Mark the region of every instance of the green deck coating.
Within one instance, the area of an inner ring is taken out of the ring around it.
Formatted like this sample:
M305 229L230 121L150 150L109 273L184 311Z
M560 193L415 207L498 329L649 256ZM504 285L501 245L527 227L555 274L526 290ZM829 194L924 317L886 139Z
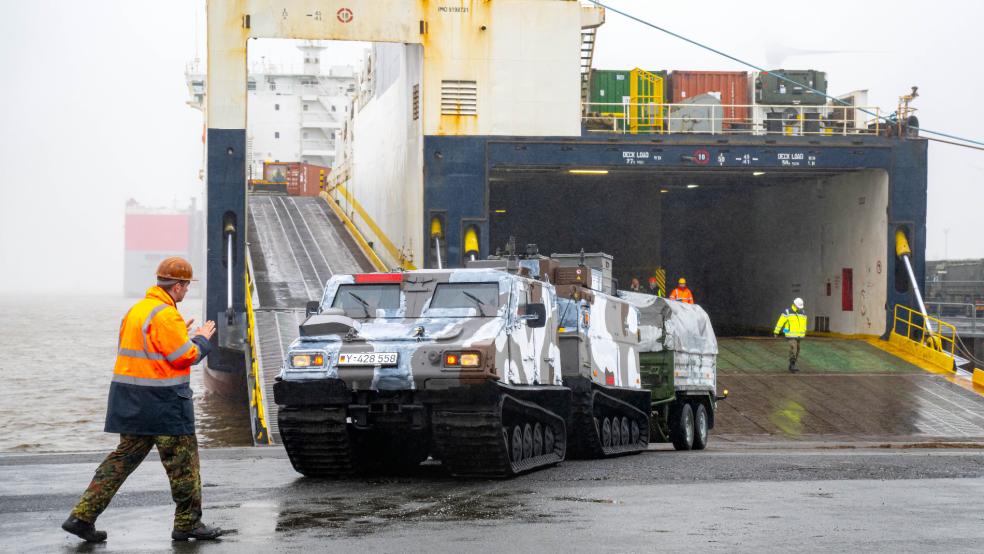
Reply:
M922 373L922 369L875 347L862 340L807 337L802 341L798 367L803 372L846 374L879 373ZM723 374L739 374L788 372L788 346L785 339L728 337L718 339L719 354L717 361L718 370Z

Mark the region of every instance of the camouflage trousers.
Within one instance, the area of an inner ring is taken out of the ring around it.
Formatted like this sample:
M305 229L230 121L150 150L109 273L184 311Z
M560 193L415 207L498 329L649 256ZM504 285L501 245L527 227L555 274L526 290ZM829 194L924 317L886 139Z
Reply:
M789 345L789 361L791 365L795 365L798 359L800 352L800 345L802 339L798 338L787 338Z
M99 465L89 486L72 512L72 516L87 522L93 522L106 508L127 477L140 465L155 444L169 479L172 498L176 505L173 528L177 530L190 530L199 522L202 512L201 505L202 499L197 439L195 435L120 435L120 442L116 449Z

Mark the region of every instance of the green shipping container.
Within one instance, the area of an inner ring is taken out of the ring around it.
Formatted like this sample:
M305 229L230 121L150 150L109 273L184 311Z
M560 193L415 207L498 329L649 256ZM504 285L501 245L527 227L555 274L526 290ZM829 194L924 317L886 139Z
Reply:
M591 73L589 95L588 113L602 115L624 115L624 104L629 102L630 92L630 80L631 70L613 70L593 69ZM670 94L669 81L666 71L651 71L664 79L664 103Z

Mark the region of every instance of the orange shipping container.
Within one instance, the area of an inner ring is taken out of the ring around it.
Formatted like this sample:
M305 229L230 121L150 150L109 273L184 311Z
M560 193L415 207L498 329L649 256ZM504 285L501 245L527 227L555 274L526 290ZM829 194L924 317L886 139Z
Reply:
M708 93L720 93L721 102L724 107L723 111L725 119L724 128L732 127L734 123L745 123L749 121L749 109L745 107L736 108L730 106L739 105L746 106L751 104L749 93L748 76L747 72L712 71L684 71L674 70L671 75L671 82L673 103L676 104L698 95Z
M266 162L264 166L264 181L271 183L285 183L287 194L291 196L317 196L321 189L321 174L323 170L326 180L331 168L298 162Z

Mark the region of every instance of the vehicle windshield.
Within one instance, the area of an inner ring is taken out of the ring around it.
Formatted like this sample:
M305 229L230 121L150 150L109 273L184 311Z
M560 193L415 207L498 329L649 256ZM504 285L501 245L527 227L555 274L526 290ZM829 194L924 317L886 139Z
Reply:
M470 283L437 283L429 308L434 309L474 308L484 316L494 315L498 311L499 301L499 283Z
M332 303L333 308L366 312L368 317L376 317L375 309L395 310L400 308L401 293L400 284L343 284L339 286Z

